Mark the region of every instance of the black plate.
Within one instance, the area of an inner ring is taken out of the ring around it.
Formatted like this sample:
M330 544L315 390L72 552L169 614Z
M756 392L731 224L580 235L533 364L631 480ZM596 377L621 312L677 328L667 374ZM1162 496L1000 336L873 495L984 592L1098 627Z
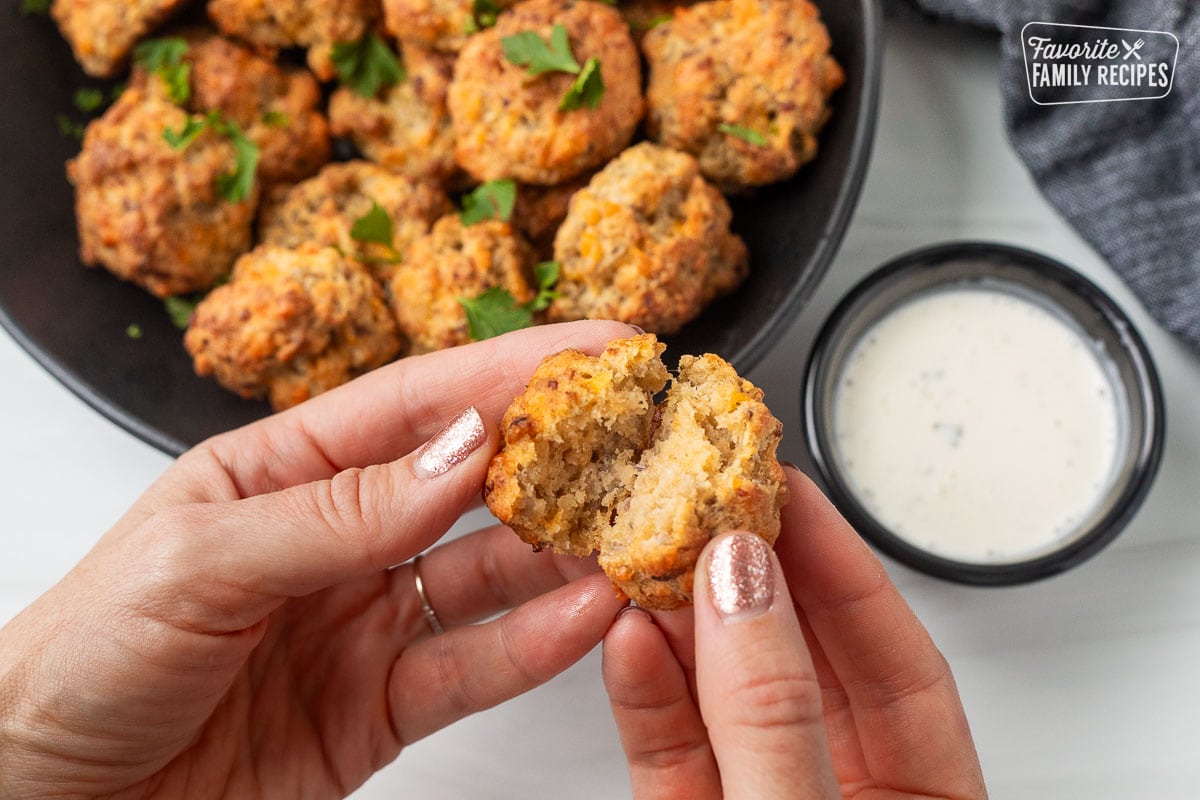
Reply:
M0 135L4 179L0 185L0 322L47 370L90 405L132 433L169 454L176 454L209 436L269 414L265 403L244 401L193 373L178 332L166 316L160 301L100 270L83 269L78 259L71 188L65 180L64 163L77 151L77 143L57 132L56 117L73 113L72 96L79 86L92 85L75 66L67 48L49 19L20 17L15 3L7 3L0 31L0 97L4 98ZM737 293L715 304L667 343L673 352L717 352L745 372L766 353L814 290L837 250L861 187L873 139L881 66L881 17L876 0L844 2L819 2L848 82L834 97L832 119L821 135L821 156L791 181L734 202L734 226L750 245L752 275ZM132 323L141 326L143 337L131 340L125 332Z

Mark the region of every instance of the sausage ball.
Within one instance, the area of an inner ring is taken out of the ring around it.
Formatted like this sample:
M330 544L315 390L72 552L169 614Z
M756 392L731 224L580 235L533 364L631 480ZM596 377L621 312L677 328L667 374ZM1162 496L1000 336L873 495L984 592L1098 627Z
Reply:
M248 198L234 204L217 191L218 179L232 172L237 161L232 143L212 130L203 131L188 147L176 150L164 140L164 130L181 130L188 121L187 111L132 86L99 118L88 126L80 154L67 164L67 174L76 191L76 213L82 262L88 266L102 265L118 277L140 285L160 297L203 290L228 273L235 258L250 247L259 190L255 187Z
M817 154L817 134L829 116L828 98L844 81L843 71L829 53L830 39L816 8L807 0L713 0L677 10L672 20L653 28L641 43L650 68L647 95L647 131L653 140L697 156L704 174L724 189L733 191L786 179Z
M454 157L454 136L446 99L454 65L453 57L406 45L402 54L407 80L383 89L379 97L365 97L345 86L332 93L329 110L331 127L335 135L350 138L365 157L393 171L417 180L431 181L456 187L462 183L462 176Z
M309 243L293 250L265 244L238 259L230 282L214 290L198 305L184 339L198 375L214 375L220 384L246 398L267 396L274 410L283 410L388 362L400 351L401 343L380 286L360 264L330 248Z
M75 57L86 73L95 77L111 77L126 63L132 49L138 41L165 21L183 4L183 0L53 0L50 11L64 37L70 45Z
M430 233L414 242L406 252L391 281L391 302L400 330L410 339L412 353L423 353L467 343L472 340L465 311L459 298L473 299L494 287L505 288L518 303L529 302L535 294L530 278L534 257L531 248L509 224L498 220L488 220L465 227L456 213L438 220Z
M293 248L309 242L336 247L346 254L366 264L381 282L388 280L405 249L414 241L428 232L437 219L451 210L451 203L444 193L432 186L417 183L368 162L355 161L327 165L314 177L277 193L264 202L260 218L260 240L264 243ZM374 204L382 206L392 223L392 249L375 242L357 240L351 234L354 224L372 210Z
M642 115L640 61L623 19L613 7L589 0L526 0L500 16L496 26L472 37L460 53L449 93L449 106L454 125L457 162L479 181L508 177L530 184L549 185L561 183L607 161L629 142ZM503 38L529 31L548 41L555 23L565 26L573 59L583 68L589 58L598 58L604 91L598 107L559 111L560 104L577 78L574 74L552 70L533 77L526 66L509 62L503 52Z
M193 33L186 36L188 49L184 58L190 65L190 96L186 108L197 113L219 111L223 117L236 123L259 150L258 176L266 183L300 180L315 173L331 157L328 124L318 108L321 99L320 88L311 74L303 69L281 66L221 36ZM165 97L165 85L159 77L148 75L139 67L134 71L133 82Z
M600 355L592 356L570 348L543 358L522 392L511 403L500 422L501 448L490 463L484 489L484 501L495 516L533 547L584 558L600 550L620 506L628 500L640 456L649 447L655 428L655 395L662 391L669 377L660 356L665 348L652 334L611 341Z
M698 555L712 537L729 530L748 530L773 544L780 531L780 512L787 499L786 477L775 455L783 427L763 402L763 393L716 355L684 356L660 406L653 403L669 376L659 357L664 347L650 334L610 342L598 358L570 349L545 358L501 421L502 444L487 473L483 496L490 510L523 540L537 548L583 557L599 551L599 563L616 587L645 608L668 609L690 604Z
M269 51L296 46L308 48L308 65L321 80L330 80L337 75L331 57L333 44L356 41L371 29L379 14L378 0L326 0L322 2L307 2L303 0L209 0L207 8L209 17L222 32L241 39Z
M701 177L695 158L648 142L631 147L599 172L586 187L572 196L567 216L555 237L554 254L561 267L557 298L548 309L551 320L598 318L621 320L657 333L670 334L695 317L709 301L737 287L747 274L748 254L744 242L730 230L731 211L724 197Z
M781 510L788 498L785 473L776 456L783 426L763 402L763 392L715 354L682 356L667 393L652 446L643 453L631 486L628 506L622 506L600 550L599 564L615 585L643 608L670 609L692 604L694 572L702 548L717 534L737 529L753 533L773 546L781 531Z
M386 29L404 44L456 54L479 25L474 16L474 0L382 0ZM496 9L503 9L512 5L515 0L491 0Z

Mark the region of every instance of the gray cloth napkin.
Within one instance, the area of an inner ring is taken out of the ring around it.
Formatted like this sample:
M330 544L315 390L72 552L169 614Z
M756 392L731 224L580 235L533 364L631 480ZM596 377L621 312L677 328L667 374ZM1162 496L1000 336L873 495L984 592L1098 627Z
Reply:
M911 0L926 13L997 30L1003 35L1001 83L1008 136L1047 199L1110 263L1162 325L1200 351L1200 48L1200 4L1192 0L1020 0ZM1033 21L1174 32L1179 41L1178 60L1170 93L1162 99L1043 106L1031 102L1020 36L1022 26Z

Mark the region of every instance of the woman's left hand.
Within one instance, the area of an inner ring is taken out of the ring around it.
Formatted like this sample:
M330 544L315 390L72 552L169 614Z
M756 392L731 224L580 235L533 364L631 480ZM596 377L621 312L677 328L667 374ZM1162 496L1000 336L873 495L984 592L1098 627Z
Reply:
M11 798L55 796L280 797L345 796L412 742L454 721L527 691L571 665L600 641L621 606L606 578L584 562L534 553L504 528L485 530L434 549L420 564L424 587L447 633L433 636L414 584L411 559L435 542L478 497L488 462L497 445L495 422L543 356L569 346L597 353L609 339L632 335L624 324L594 322L537 328L455 350L402 360L290 411L208 441L183 455L62 581L0 631L0 796ZM455 434L435 435L463 409ZM472 623L514 606L504 617L479 626ZM413 452L433 436L441 447Z

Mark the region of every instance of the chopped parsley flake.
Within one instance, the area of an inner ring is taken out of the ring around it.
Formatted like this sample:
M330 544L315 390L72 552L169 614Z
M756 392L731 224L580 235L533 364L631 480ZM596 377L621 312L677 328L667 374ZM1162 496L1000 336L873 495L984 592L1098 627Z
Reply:
M472 13L466 24L466 34L472 34L495 25L501 9L493 0L473 0Z
M463 307L467 318L470 337L477 342L512 331L529 327L532 323L532 313L524 305L518 304L510 292L503 287L495 286L474 298L458 297L459 302Z
M163 136L170 146L177 150L186 148L208 128L227 138L234 149L235 163L233 171L217 176L215 186L219 194L230 203L239 203L248 198L252 191L260 155L260 148L249 139L235 122L225 119L218 111L211 111L203 117L189 117L183 128L177 131L168 128L163 131Z
M535 297L527 303L519 304L508 290L499 286L492 287L474 298L458 297L467 317L469 330L472 340L479 341L533 325L533 313L546 309L557 295L552 288L559 278L560 268L559 263L551 261L535 266L535 274L538 284L538 291Z
M733 124L722 123L717 126L717 130L721 132L743 140L750 144L757 146L765 146L767 142L766 138L760 133L752 129Z
M178 105L185 105L191 96L190 75L191 65L184 60L188 50L187 42L182 37L167 37L143 41L134 50L134 62L149 72L157 75L164 81L169 99Z
M172 296L164 299L164 307L173 324L180 330L186 330L199 302L203 298L203 294L188 297L180 296Z
M525 31L502 38L501 42L504 56L511 63L527 67L530 75L539 75L546 72L556 71L577 74L582 69L571 52L566 28L559 22L553 26L549 41L544 40L534 31Z
M632 22L630 26L636 30L645 31L651 30L662 24L672 21L673 14L662 14L653 17L646 21Z
M401 259L401 254L394 248L394 227L392 219L386 210L376 202L372 201L372 208L353 223L350 233L351 237L357 241L365 243L372 243L382 246L387 252L387 256L382 258L368 257L359 259L374 263L398 263Z
M549 40L544 40L534 31L524 31L501 39L504 57L511 63L527 67L529 74L534 76L549 72L561 72L577 75L576 79L560 102L559 111L565 112L583 108L594 109L599 106L605 89L600 72L600 63L597 57L590 57L582 68L571 51L567 30L561 23L555 23L552 28Z
M220 131L228 137L235 150L235 167L233 172L218 176L216 186L219 193L229 202L238 203L247 199L252 192L260 154L260 148L243 133L233 121L225 121L223 127Z
M600 70L600 63L597 57L593 56L587 60L583 68L562 100L559 106L560 111L570 111L585 107L589 109L595 109L600 105L605 89Z
M188 147L209 125L211 119L204 117L189 117L182 128L178 131L168 128L163 130L163 139L174 149L179 150Z
M264 113L262 117L262 122L269 127L276 128L281 128L286 127L289 123L288 116L283 112L275 110L269 110Z
M515 205L517 190L515 182L509 178L485 182L463 198L463 209L460 216L463 225L469 226L490 219L498 219L506 222L510 220Z
M77 90L74 95L73 100L74 106L82 112L87 113L94 111L104 104L105 100L105 94L101 89L90 87L85 87Z
M368 33L355 42L337 42L333 47L332 60L341 82L363 97L374 97L383 89L402 82L406 79L405 71L394 53L384 40L374 33Z
M84 124L74 120L68 115L64 113L58 113L55 118L55 123L60 134L65 138L73 139L78 141L83 139L85 128Z

